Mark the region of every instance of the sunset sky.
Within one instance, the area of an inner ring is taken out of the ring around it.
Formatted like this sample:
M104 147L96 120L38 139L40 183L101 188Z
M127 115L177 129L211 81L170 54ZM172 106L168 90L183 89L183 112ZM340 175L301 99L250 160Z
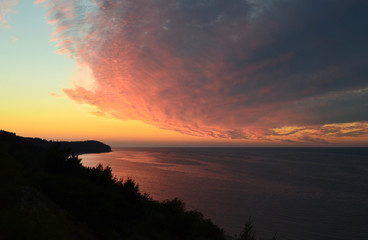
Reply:
M368 146L368 0L208 0L38 0L0 0L0 129L17 133L22 136L39 137L55 140L77 140L96 139L115 146Z

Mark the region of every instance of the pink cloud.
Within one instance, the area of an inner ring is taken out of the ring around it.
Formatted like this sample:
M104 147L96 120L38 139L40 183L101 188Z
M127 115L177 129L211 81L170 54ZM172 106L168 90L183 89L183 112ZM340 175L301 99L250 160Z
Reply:
M149 1L68 1L54 0L47 4L49 9L48 20L56 25L54 36L61 54L70 54L80 64L88 66L92 72L94 87L90 88L76 83L73 89L64 89L65 93L75 101L96 106L100 112L117 118L139 120L159 127L192 135L228 138L270 139L276 136L291 136L302 133L299 129L280 135L271 129L297 125L301 128L313 128L312 134L324 134L322 126L328 123L341 122L341 114L336 108L339 104L353 114L344 122L357 122L367 120L366 116L356 113L349 107L350 101L361 101L366 95L356 99L356 91L363 89L365 82L358 77L348 83L340 83L340 78L353 72L347 67L341 68L339 63L324 59L327 42L316 34L310 37L314 41L306 41L306 35L294 36L297 29L304 26L309 26L307 21L301 26L290 25L294 16L281 7L267 0L258 5L253 1L218 2L201 4L195 1L171 1L167 0ZM296 141L325 141L319 137L298 135ZM317 51L315 59L306 55L318 44L323 47ZM290 5L302 13L303 6ZM317 1L303 4L310 7ZM323 56L318 56L318 52L322 52Z
M50 96L59 98L63 96L62 95L58 93L52 92L51 91Z
M0 2L0 29L3 28L7 28L10 26L8 25L9 19L9 13L13 13L15 12L14 9L17 4L18 4L19 0L4 0Z
M35 0L34 3L34 5L37 5L45 2L48 0Z

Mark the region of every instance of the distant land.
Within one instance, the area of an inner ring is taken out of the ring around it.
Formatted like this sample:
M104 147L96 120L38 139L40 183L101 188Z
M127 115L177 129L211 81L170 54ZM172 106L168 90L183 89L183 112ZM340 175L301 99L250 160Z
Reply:
M74 154L98 153L100 153L111 152L111 148L110 146L103 143L95 140L79 141L50 141L38 138L31 138L27 137L29 138L24 138L28 141L32 143L31 144L38 147L47 148L51 146L53 144L59 144L61 149L69 150Z
M51 141L39 138L24 137L18 136L14 133L12 133L2 130L0 130L0 134L11 135L15 138L26 140L26 141L31 143L33 146L42 148L46 149L51 147L51 145L57 144L61 150L67 150L71 152L69 153L76 154L99 153L103 153L110 152L112 151L110 146L101 142L95 140L79 141Z

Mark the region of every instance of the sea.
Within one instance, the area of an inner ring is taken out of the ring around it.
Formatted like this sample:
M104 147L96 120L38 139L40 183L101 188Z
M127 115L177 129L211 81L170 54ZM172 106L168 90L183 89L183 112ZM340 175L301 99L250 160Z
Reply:
M198 210L224 230L228 236L239 235L245 224L251 217L256 235L262 239L270 239L276 232L279 240L368 240L368 148L114 148L112 152L99 154L86 154L81 156L83 165L93 167L99 164L111 167L114 175L118 178L126 179L131 178L138 184L141 192L148 193L154 200L162 200L178 198L184 201L188 210Z

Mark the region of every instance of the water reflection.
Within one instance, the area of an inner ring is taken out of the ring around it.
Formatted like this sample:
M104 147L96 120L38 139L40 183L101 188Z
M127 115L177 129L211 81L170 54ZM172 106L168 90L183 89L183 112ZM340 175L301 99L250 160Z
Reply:
M186 202L188 208L200 210L229 233L239 233L244 222L252 215L255 220L255 226L262 237L269 237L277 230L282 239L312 239L316 240L335 239L368 239L368 231L365 225L368 220L368 160L368 149L249 149L245 148L239 149L151 148L149 149L115 149L112 153L83 155L83 164L87 166L95 166L100 163L111 166L115 175L124 178L131 177L139 184L142 191L150 194L154 199L161 200L179 197Z

